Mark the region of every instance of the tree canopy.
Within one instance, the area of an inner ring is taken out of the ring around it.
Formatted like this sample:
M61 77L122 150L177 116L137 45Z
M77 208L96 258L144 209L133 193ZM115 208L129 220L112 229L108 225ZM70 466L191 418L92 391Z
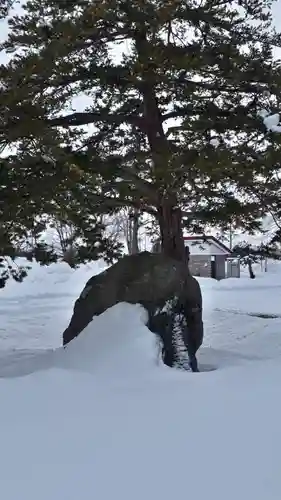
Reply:
M202 228L205 224L255 227L264 209L257 195L266 178L270 177L279 168L280 138L266 129L259 113L260 109L278 110L281 88L280 62L274 58L273 48L280 45L280 37L271 27L270 0L185 0L103 0L96 2L89 0L33 0L24 2L22 12L12 14L9 20L9 37L1 46L9 55L9 61L0 67L0 146L10 152L1 161L1 231L10 242L18 231L21 235L40 214L63 215L84 228L101 213L110 213L127 206L153 215L159 223L163 250L173 257L184 258L182 228ZM9 3L1 1L2 14Z

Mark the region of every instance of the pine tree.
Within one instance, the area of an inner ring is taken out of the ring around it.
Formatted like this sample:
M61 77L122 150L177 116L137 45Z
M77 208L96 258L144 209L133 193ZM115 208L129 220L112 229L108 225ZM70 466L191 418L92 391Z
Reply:
M11 61L1 68L0 114L1 118L0 132L1 144L17 144L19 148L16 171L21 174L22 159L36 158L40 165L42 180L46 174L43 155L54 159L54 174L49 192L56 192L62 204L69 180L74 174L79 177L78 190L72 182L70 189L73 200L87 205L92 212L105 212L126 206L152 214L159 221L163 252L177 259L185 258L182 228L184 224L252 224L262 213L261 205L252 195L256 193L258 180L273 171L272 158L280 148L279 142L266 131L258 109L278 106L280 95L280 63L273 59L272 46L280 46L280 37L271 29L270 0L241 0L237 3L218 0L185 0L103 0L99 2L88 0L34 0L26 2L23 15L15 15L10 22L10 35L3 47L12 54ZM74 109L76 96L86 95L88 104L82 112ZM35 169L30 163L27 170L32 173ZM41 210L46 211L44 196Z
M0 20L3 19L5 19L9 13L10 10L14 3L14 0L0 0Z
M242 241L235 245L232 251L233 255L239 257L241 265L248 268L250 278L255 280L255 274L253 268L253 264L265 261L265 259L280 260L281 256L280 252L275 244L271 243L267 244L253 245L246 241Z
M33 255L36 260L40 257L46 263L47 253L50 257L51 248L46 246L46 255L42 254L42 235L50 225L57 221L67 224L72 225L75 232L76 262L82 262L89 258L93 260L102 257L110 262L115 257L120 255L120 245L111 238L105 235L105 228L97 211L93 209L93 204L88 199L86 182L80 183L80 175L74 168L66 169L62 163L58 162L45 161L34 152L32 156L28 153L19 150L19 153L0 160L0 212L1 216L0 235L0 254L11 257L25 254L29 256Z

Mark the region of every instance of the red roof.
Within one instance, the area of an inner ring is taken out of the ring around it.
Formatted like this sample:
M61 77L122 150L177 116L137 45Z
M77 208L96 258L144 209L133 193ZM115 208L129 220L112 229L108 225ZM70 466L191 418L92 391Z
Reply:
M232 253L231 249L225 245L223 243L213 236L197 235L195 235L191 236L185 236L183 240L190 241L202 240L202 242L206 241L207 242L212 242L216 244L216 245L220 247L226 252L230 254Z

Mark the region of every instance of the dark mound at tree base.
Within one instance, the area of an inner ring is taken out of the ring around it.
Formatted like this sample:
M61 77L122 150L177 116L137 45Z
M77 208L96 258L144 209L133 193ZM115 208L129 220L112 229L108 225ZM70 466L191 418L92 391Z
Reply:
M174 339L175 335L181 335L187 348L193 371L197 369L196 353L203 341L202 300L200 287L197 281L190 275L187 264L168 258L162 254L155 254L144 252L136 255L125 256L104 272L90 279L75 304L73 314L69 325L63 334L63 345L67 344L82 332L95 316L100 315L109 308L120 302L143 305L148 312L148 328L161 337L164 347L163 359L167 365L172 366L175 362L176 356Z

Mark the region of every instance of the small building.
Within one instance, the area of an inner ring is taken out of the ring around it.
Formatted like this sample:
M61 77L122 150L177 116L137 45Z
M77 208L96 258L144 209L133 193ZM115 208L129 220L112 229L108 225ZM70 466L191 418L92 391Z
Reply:
M230 249L216 238L212 236L196 236L190 236L184 237L186 247L189 247L189 265L190 271L193 276L210 277L219 280L226 278L226 276L230 277L229 273L230 265L227 266L228 259L232 259L232 253ZM237 273L237 278L241 275Z

